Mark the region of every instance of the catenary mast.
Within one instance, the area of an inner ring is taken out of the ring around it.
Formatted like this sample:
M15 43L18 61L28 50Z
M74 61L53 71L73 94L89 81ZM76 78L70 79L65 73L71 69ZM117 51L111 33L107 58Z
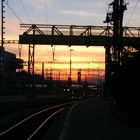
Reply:
M106 17L105 24L106 22L108 26L112 26L113 28L113 36L111 42L114 45L108 44L108 46L106 48L106 67L105 76L106 82L107 84L109 80L110 81L111 76L117 72L119 67L121 64L121 54L124 46L123 45L123 21L124 11L127 10L127 2L126 4L125 0L115 0L109 4L109 9L107 14Z
M113 41L114 43L112 49L112 61L116 62L116 63L120 64L121 50L122 52L123 46L123 19L124 11L127 10L127 5L124 0L113 0L115 1L109 4L109 9L111 6L112 11L108 11L106 18L106 21L105 22L109 24L113 25Z
M3 58L4 44L4 28L5 30L4 25L5 21L4 20L5 16L4 18L4 11L5 13L4 8L4 1L6 0L1 0L1 40L0 53L0 75L2 75L3 69Z
M3 49L4 45L4 28L5 30L4 25L5 21L4 20L5 16L4 18L4 11L5 13L4 8L4 1L6 0L2 0L1 3L1 46Z

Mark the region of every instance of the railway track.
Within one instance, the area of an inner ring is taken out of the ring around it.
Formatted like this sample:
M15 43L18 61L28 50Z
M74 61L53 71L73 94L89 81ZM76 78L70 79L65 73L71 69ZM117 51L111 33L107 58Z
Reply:
M22 109L35 107L44 105L53 103L58 102L60 102L64 100L70 100L69 98L64 96L62 97L61 97L55 96L57 97L49 98L40 99L34 98L36 99L28 99L28 98L22 101L18 100L13 102L9 101L10 102L5 102L0 104L0 113L4 113L13 111L20 110Z
M63 111L65 110L65 108L73 104L77 103L77 101L72 101L70 102L64 103L45 108L36 112L22 120L17 123L16 123L12 126L6 128L0 132L0 140L9 140L7 139L22 140L41 139L42 136L46 133L50 126L52 122L56 119L58 114Z

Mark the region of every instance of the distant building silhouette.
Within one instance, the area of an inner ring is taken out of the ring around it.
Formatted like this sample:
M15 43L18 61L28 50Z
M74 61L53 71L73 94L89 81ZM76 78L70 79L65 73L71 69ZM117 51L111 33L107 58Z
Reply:
M15 81L16 77L16 72L18 69L22 69L23 67L23 62L25 62L21 59L15 57L17 56L13 53L5 51L3 47L0 47L0 82L1 80L0 85L0 89L2 93L2 90L7 89L8 86Z

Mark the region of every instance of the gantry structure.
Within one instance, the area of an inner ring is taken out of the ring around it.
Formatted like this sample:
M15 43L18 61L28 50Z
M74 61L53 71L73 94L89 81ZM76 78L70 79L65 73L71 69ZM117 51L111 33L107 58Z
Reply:
M113 49L115 44L115 40L113 32L114 32L113 27L114 26L93 26L63 25L50 25L38 24L34 25L30 24L21 24L20 27L26 30L25 31L22 35L19 35L19 43L22 44L29 44L29 57L28 61L29 71L30 73L34 73L34 60L35 55L34 53L35 45L39 45L39 46L47 44L48 45L65 45L69 46L76 45L91 47L92 46L104 46L106 51L106 64L110 65L110 61L115 59L114 58L114 52L110 50ZM123 37L122 42L123 46L129 46L136 47L140 46L140 28L136 27L123 27Z
M28 44L29 46L28 57L28 70L29 74L34 74L35 52L35 46L37 45L41 46L42 45L69 45L67 46L77 45L90 47L91 46L104 46L106 54L105 53L106 61L106 78L108 79L113 71L115 66L111 64L115 64L120 65L121 63L121 54L124 47L125 46L136 48L140 46L140 27L123 27L123 19L124 11L127 10L127 2L126 4L124 0L115 0L109 4L109 9L110 7L111 11L108 11L106 18L105 23L107 23L107 26L95 26L67 25L59 25L37 24L20 24L20 28L24 29L24 33L20 35L19 36L19 44Z
M140 46L140 28L138 27L123 27L123 19L124 11L127 10L127 2L126 4L124 0L115 0L109 4L109 10L111 7L111 11L108 11L106 18L105 23L107 23L107 26L97 26L65 25L53 25L33 24L35 25L27 24L21 24L20 27L25 29L25 32L21 35L19 35L19 43L22 44L29 44L29 61L28 67L29 65L28 72L32 69L32 73L34 73L34 53L35 45L41 45L48 44L53 46L54 45L66 45L70 46L73 45L88 46L86 47L93 46L104 46L105 48L105 54L106 60L105 64L106 64L105 72L106 82L110 79L112 73L114 73L118 68L121 63L121 54L124 47L126 46L135 48Z
M59 79L63 80L67 80L70 81L69 77L70 78L71 78L71 82L72 81L80 81L78 82L85 81L94 81L95 79L99 79L103 82L104 81L105 67L105 62L103 61L72 61L71 65L73 66L70 68L69 69L70 63L69 61L43 61L45 62L39 61L35 61L35 74L43 75L42 76L42 78L53 80ZM27 60L26 62L25 60L25 69L27 68L28 64ZM71 71L71 77L70 76L70 69Z
M20 26L22 29L23 30L27 30L21 35L19 35L19 43L22 44L26 44L45 45L66 45L70 46L74 45L87 46L87 47L92 46L113 46L115 41L113 37L114 33L114 29L113 26L91 26L71 25L55 25L37 24L33 24L35 25L29 24L20 24ZM135 47L139 45L140 45L139 36L140 38L140 27L124 27L122 28L123 32L123 40L122 42L123 46L131 46Z

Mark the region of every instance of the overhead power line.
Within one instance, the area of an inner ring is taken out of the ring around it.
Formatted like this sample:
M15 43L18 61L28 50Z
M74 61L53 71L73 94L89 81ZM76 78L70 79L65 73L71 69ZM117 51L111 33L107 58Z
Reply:
M46 25L47 23L47 0L45 0L45 13Z
M31 23L33 23L32 20L29 15L24 5L22 0L19 0L20 3L23 8L28 19Z
M132 18L137 7L139 2L139 0L137 0L134 7L132 12L126 24L127 27L130 22Z
M9 8L15 16L19 21L20 23L24 23L22 21L16 13L9 4L8 1L5 1L5 2Z

